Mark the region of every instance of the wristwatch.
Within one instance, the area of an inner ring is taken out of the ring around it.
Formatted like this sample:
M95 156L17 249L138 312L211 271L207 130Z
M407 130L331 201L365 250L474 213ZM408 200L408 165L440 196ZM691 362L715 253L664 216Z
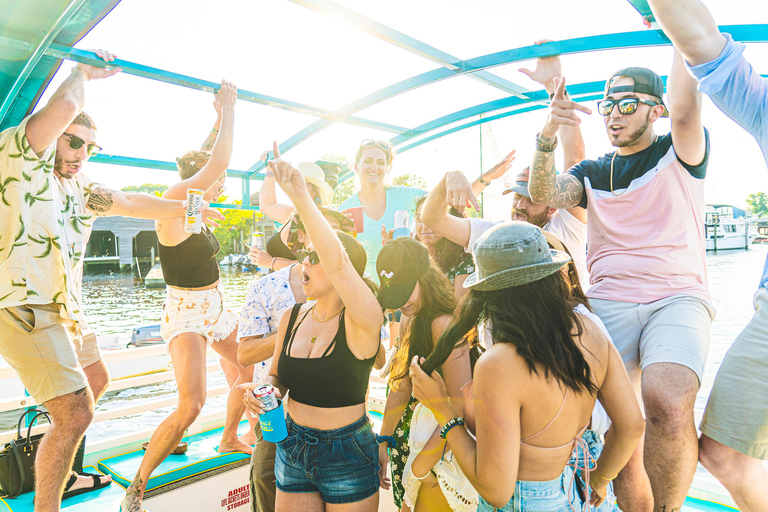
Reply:
M482 175L482 173L478 179L479 183L480 183L485 186L490 186L491 183L484 180L483 180Z

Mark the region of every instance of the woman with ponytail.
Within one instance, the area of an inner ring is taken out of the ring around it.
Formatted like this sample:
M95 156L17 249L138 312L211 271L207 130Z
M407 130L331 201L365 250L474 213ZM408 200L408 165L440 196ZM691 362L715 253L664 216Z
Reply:
M479 511L585 511L604 502L608 485L627 462L644 430L644 422L618 351L588 317L576 311L569 284L560 270L571 259L563 252L550 250L540 229L525 222L512 222L497 225L485 233L472 249L477 269L464 283L470 291L461 304L452 325L443 333L431 355L425 360L413 359L410 369L415 397L433 412L456 462L481 496ZM471 403L465 404L465 418L453 407L440 374L435 372L475 325L489 319L493 344L475 367ZM614 423L606 438L606 447L595 463L588 454L582 437L598 398Z

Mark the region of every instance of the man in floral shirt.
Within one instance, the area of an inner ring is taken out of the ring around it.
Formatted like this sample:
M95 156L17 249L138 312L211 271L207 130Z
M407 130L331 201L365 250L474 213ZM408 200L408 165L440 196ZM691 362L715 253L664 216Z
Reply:
M23 120L20 125L0 132L0 329L4 334L0 339L0 354L16 372L31 396L47 408L53 423L40 445L36 462L36 483L36 510L59 510L61 498L77 491L102 487L110 482L109 477L77 475L70 472L75 450L93 417L94 403L106 389L110 379L100 355L95 335L83 332L84 320L80 305L83 253L90 234L93 215L120 215L154 219L173 218L185 215L182 201L169 201L143 194L125 194L90 182L82 173L82 165L101 148L95 143L96 127L83 111L85 82L114 75L121 70L78 64L43 109ZM107 63L115 60L112 54L97 49L96 54Z

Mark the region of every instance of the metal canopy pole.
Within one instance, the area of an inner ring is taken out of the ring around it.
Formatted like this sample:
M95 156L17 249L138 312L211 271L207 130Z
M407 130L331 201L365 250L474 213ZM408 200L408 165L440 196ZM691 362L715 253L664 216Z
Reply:
M221 84L151 67L120 59L116 59L109 66L121 67L125 73L162 82L212 93L218 92ZM332 111L288 100L253 92L238 88L238 99L298 113L321 117L332 115ZM63 45L52 43L43 53L54 57L97 66L104 66L104 61L96 56L93 52L85 51ZM368 128L401 134L406 128L386 123L355 117L348 117L343 122Z
M409 52L430 60L448 69L458 69L457 64L463 60L434 47L333 2L329 0L288 0L293 3L312 10L326 16L338 18L358 29L381 40L399 47ZM524 93L530 92L529 90L508 80L485 71L479 71L468 74L469 77L490 85L507 93L522 98Z

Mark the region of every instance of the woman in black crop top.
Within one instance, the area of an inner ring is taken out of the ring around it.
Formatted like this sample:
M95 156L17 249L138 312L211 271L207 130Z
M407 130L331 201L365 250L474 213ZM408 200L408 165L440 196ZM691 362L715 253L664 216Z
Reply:
M252 380L252 370L238 365L236 335L237 317L225 304L216 258L219 248L218 241L206 225L198 235L184 232L184 218L155 222L161 249L159 254L167 287L167 295L161 318L161 334L166 342L172 360L178 386L179 400L176 410L158 426L151 439L134 481L128 489L122 505L122 512L141 511L144 490L152 472L177 446L185 431L198 416L206 398L206 350L209 345L239 371L238 385ZM234 127L234 107L238 89L232 84L223 80L214 104L220 116L201 151L191 151L176 161L182 181L169 188L163 198L185 200L188 188L206 190L204 200L212 202L221 194L232 149L232 139ZM237 428L244 412L243 391L233 386L229 396L226 423L218 450L222 452L239 451L251 454L252 448L238 439Z
M303 287L307 296L316 298L314 303L297 306L281 318L272 366L268 380L286 398L288 437L277 445L275 472L277 481L276 510L325 511L325 503L356 503L355 510L375 512L378 508L379 471L378 448L366 411L366 394L370 373L379 350L383 315L373 291L375 287L363 277L367 257L361 244L349 235L333 231L311 199L300 171L281 159L275 143L275 159L268 164L277 181L296 207L312 241L309 254L299 256L304 272ZM245 399L250 409L259 414L263 412L258 401L248 392Z

